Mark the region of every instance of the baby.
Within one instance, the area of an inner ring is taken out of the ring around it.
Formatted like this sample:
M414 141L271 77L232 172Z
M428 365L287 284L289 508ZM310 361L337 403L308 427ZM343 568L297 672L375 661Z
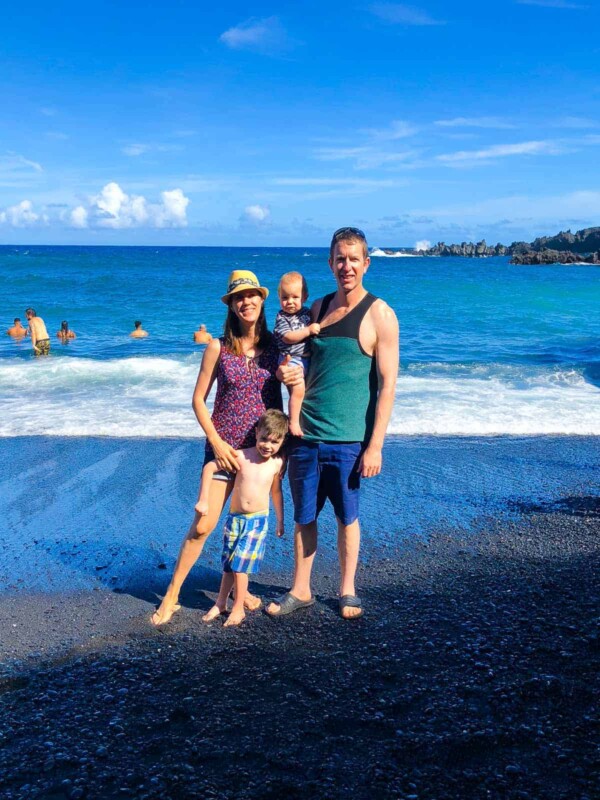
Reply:
M289 363L303 368L305 378L308 370L310 351L309 337L319 335L320 324L310 322L310 310L304 305L308 297L308 288L304 278L299 272L288 272L281 277L278 288L281 308L276 317L274 331L280 354L279 364L283 361L288 354L291 358ZM305 384L303 380L291 388L288 411L290 433L295 436L303 436L300 424L300 413L305 391Z
M276 534L282 537L284 529L283 496L281 486L281 476L284 460L278 454L288 431L288 419L280 410L270 409L261 416L256 425L256 446L235 452L240 466L236 475L231 497L230 510L224 526L224 546L222 556L223 574L218 596L214 605L202 618L204 622L210 622L227 611L227 600L234 587L234 605L224 626L237 626L245 619L244 603L248 588L248 575L257 573L264 555L269 513L269 493L271 493L277 521ZM207 515L209 489L213 475L218 469L215 461L209 461L202 471L202 484L199 499L195 507L200 515Z

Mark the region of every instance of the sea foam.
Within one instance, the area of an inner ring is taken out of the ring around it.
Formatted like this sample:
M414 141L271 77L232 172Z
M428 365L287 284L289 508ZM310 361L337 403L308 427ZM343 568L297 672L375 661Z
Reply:
M400 258L409 258L420 257L416 254L412 253L407 253L399 251L387 252L379 248L373 248L370 252L370 257L377 257Z
M191 399L199 366L199 354L179 358L147 357L106 360L75 358L55 358L0 363L0 437L20 435L162 437L196 437L202 434L191 407ZM390 434L436 435L563 434L600 435L600 389L586 380L581 370L553 365L536 366L429 363L409 365L398 377L395 402L389 429ZM212 407L214 389L207 404Z

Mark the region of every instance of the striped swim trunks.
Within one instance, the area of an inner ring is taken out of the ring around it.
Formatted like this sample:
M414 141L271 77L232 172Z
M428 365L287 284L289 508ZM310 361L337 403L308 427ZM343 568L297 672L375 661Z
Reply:
M230 513L227 517L224 528L224 541L222 557L223 571L251 574L258 572L264 555L266 538L268 527L268 510L254 513Z

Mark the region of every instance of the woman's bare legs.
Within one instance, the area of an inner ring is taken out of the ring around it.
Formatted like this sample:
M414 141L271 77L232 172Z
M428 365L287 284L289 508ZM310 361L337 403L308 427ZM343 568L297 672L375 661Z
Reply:
M209 507L208 514L202 517L196 512L192 523L183 540L170 584L159 607L152 617L152 623L157 626L167 623L177 609L179 593L185 579L201 554L206 540L216 525L222 510L233 488L233 481L212 480L209 492Z

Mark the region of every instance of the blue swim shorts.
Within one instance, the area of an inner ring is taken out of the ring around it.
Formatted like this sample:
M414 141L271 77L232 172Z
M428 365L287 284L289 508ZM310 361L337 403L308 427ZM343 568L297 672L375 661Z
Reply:
M265 511L247 514L241 513L229 513L225 521L222 560L223 571L251 574L258 572L265 552L265 542L268 529L268 521L269 511Z
M336 517L346 526L358 519L359 502L360 474L357 470L363 448L361 442L339 443L311 442L298 438L294 438L289 449L288 462L288 472L294 508L294 519L296 523L304 525L316 520L327 499L331 501Z

